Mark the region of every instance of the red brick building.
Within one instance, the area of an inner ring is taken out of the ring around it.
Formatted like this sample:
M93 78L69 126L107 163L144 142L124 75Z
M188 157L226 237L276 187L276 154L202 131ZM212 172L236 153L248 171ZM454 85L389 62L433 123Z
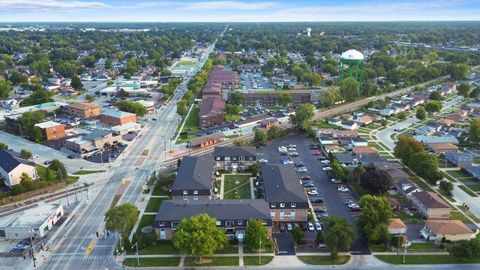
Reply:
M225 101L219 97L209 97L204 99L200 108L199 115L199 126L202 128L207 128L219 125L224 123L225 117Z
M42 137L46 140L50 141L51 140L56 140L65 137L65 126L62 124L51 121L47 121L47 122L40 123L35 125L35 127L37 127L41 129L42 133Z
M100 116L100 119L102 123L114 126L121 125L128 123L134 123L137 121L136 116L135 114L121 111L117 110L106 110L105 112L104 110Z

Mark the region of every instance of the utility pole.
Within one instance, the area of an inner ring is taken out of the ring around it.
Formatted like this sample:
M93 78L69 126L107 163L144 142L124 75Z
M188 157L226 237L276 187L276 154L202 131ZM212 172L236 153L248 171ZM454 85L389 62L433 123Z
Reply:
M68 184L66 187L66 192L67 206L70 207L69 200L68 196L69 198L68 191Z
M78 203L77 190L77 185L74 185L74 189L75 199L76 203Z
M33 262L34 269L36 266L36 261L34 252L33 243L33 238L32 236L33 232L33 228L30 228L29 232L30 236L30 240L31 248L30 248Z
M259 238L259 265L261 265L261 252L262 246L261 235Z

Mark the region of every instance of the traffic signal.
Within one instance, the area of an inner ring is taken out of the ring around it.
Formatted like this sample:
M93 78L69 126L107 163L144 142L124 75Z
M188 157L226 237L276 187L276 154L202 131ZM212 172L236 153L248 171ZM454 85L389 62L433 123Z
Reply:
M96 235L98 239L99 235L98 231L97 230Z

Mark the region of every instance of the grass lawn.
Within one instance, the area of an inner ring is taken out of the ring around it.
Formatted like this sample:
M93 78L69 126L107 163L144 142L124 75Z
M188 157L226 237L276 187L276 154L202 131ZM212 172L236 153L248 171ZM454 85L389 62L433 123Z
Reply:
M468 184L470 185L465 185L467 186L474 191L479 192L480 190L480 184Z
M423 181L421 180L417 177L411 177L410 180L416 184L421 188L426 191L433 191L433 189L427 184Z
M156 215L143 215L140 220L139 225L137 231L137 232L141 232L141 229L144 227L149 226L153 226L153 225L155 218Z
M250 179L251 175L224 175L224 199L251 199L250 184Z
M478 218L474 215L468 210L463 206L459 206L459 208L463 210L466 214L469 217L473 219L476 223L480 223L480 219Z
M159 209L161 205L162 201L167 199L169 198L150 198L150 199L146 207L145 212L158 212Z
M185 61L176 62L178 63L174 66L193 66L194 64L194 62L193 61L189 61L183 60Z
M440 248L439 246L434 243L430 242L426 242L424 243L412 243L408 248L408 250L439 250Z
M448 255L407 255L405 262L407 264L451 264L474 263L480 263L480 258L470 260L466 260L458 258ZM385 262L393 264L403 264L403 255L374 255L379 259Z
M369 245L369 248L371 252L384 252L388 251L386 245L384 244L382 245Z
M456 182L456 180L452 177L444 172L441 172L443 176L443 177L452 182Z
M153 191L152 194L152 195L157 196L162 196L166 195L167 196L169 195L168 191L163 190L161 187L157 186L155 186Z
M104 172L106 171L102 170L79 170L79 171L72 173L75 175L85 175Z
M459 188L466 192L468 194L472 197L478 197L478 195L471 191L472 190L467 189L467 187L463 185L460 185Z
M185 259L184 266L238 266L239 264L239 258L237 257L206 257L202 260L209 260L209 262L200 264L196 264L195 259L194 257L188 257L186 258Z
M223 250L217 252L217 254L229 254L238 253L238 246L234 246L234 245L227 244L224 248Z
M263 265L267 264L271 262L273 258L273 256L261 256L260 262L259 260L259 256L245 256L244 259L244 265L248 266Z
M374 142L370 142L369 141L368 146L373 147L380 151L386 151L384 150L389 148L382 148L382 146L378 143Z
M312 125L319 128L338 128L338 126L330 124L326 121L312 121Z
M140 267L174 267L178 266L180 262L180 258L178 257L173 257L169 258L140 258L139 263L140 261ZM123 265L131 267L137 267L137 259L135 258L127 258L123 261Z
M195 104L185 121L185 124L181 132L192 132L199 131L199 122L198 113L200 109L200 106Z
M272 253L273 251L273 245L272 241L267 242L269 243L265 243L267 244L262 243L262 253ZM244 253L258 253L258 250L254 250L254 249L248 246L244 246Z
M460 170L450 170L452 171L448 171L450 175L454 177L454 178L458 178L469 177L471 176L467 174Z
M336 260L332 260L330 256L297 256L301 261L307 264L314 265L342 265L348 262L351 256L347 255L340 255Z
M187 136L183 136L185 137L180 136L176 142L176 144L186 143L187 142L199 137L200 136L193 135L189 135Z
M139 254L141 255L162 254L176 254L180 253L176 250L171 241L166 241L162 240L164 241L157 241L155 244L151 245L139 250Z
M464 215L460 212L456 210L452 210L450 213L450 219L456 220L460 220L464 223L468 224L472 222Z

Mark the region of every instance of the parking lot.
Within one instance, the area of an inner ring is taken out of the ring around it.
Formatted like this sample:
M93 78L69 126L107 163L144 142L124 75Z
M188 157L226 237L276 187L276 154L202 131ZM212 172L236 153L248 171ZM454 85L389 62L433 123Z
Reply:
M268 78L264 77L263 77L261 73L244 73L240 75L240 77L243 90L244 89L271 89L275 87L270 83Z
M318 160L320 157L318 151L310 149L310 145L314 142L305 136L296 134L270 143L266 146L259 149L261 153L260 159L265 159L272 164L282 164L282 156L278 151L278 147L282 146L286 146L290 144L295 144L298 157L292 157L292 161L295 163L303 162L308 171L300 174L300 176L309 175L317 190L318 194L312 197L322 198L324 202L321 204L311 204L315 208L325 206L327 209L326 214L342 216L352 223L354 223L356 217L361 213L350 211L345 202L350 201L357 201L356 196L349 190L345 192L338 191L337 185L332 182L323 168L328 166L328 164L323 164ZM369 254L368 246L364 237L360 237L352 244L351 251L358 254ZM321 222L321 217L319 214L320 220Z

